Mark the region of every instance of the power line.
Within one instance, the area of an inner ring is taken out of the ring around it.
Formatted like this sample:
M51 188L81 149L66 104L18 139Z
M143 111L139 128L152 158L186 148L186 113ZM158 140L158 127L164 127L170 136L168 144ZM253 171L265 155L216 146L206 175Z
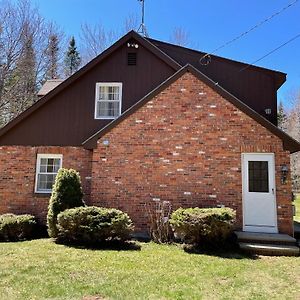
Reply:
M210 55L212 55L229 45L243 37L249 33L253 31L264 24L265 23L269 21L275 17L279 15L286 10L300 1L298 0L294 0L280 10L272 14L272 15L265 19L261 21L252 27L248 30L242 33L236 37L223 44L215 49L211 52L206 54L202 57L199 60L202 65L206 65L210 63L211 60ZM207 61L205 62L204 58L207 58Z
M287 45L295 40L300 37L300 33L298 34L292 38L285 42L280 45L267 53L254 61L253 62L248 64L244 67L238 71L236 72L238 73L242 72L255 64L260 61L269 56L280 49ZM233 77L233 75L230 76L225 79L227 79ZM220 83L216 82L214 83L217 85Z
M295 40L300 37L300 33L295 36L282 44L269 52L258 59L249 64L245 67L238 71L239 72L241 72L247 69L251 66L252 66L258 62L262 60L272 54Z

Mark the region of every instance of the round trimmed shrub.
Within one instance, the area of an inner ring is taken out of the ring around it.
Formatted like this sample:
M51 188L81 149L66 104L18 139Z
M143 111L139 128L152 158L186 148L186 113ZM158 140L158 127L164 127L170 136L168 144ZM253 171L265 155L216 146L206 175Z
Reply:
M227 240L233 233L233 227L235 220L235 211L229 208L188 208L186 209L180 208L172 213L170 223L176 237L180 238L183 242L200 246L210 246L219 245L225 243Z
M58 214L66 209L82 206L86 206L83 200L83 194L81 184L80 176L78 172L72 169L67 169L61 168L58 172L53 187L52 194L50 199L48 208L47 221L48 233L50 237L57 237L58 232L57 227L57 218Z
M17 241L29 239L33 238L37 225L37 223L34 216L26 214L26 215L5 214L0 216L0 241Z
M119 210L110 208L104 208L92 206L88 207L82 207L65 210L58 215L58 240L62 242L80 244L97 244L112 240L125 241L129 239L133 229L133 225L129 216L125 213Z

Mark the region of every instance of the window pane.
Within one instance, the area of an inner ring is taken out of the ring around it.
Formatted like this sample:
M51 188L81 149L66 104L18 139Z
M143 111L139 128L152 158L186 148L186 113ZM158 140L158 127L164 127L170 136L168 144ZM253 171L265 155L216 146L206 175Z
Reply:
M97 100L110 100L119 101L120 99L120 87L118 86L100 86L99 89L99 99Z
M51 190L55 180L56 174L38 174L38 189L39 191L46 190Z
M119 116L119 111L120 103L118 102L100 102L100 100L97 104L97 116L100 117L115 117Z
M269 183L268 166L268 162L266 161L249 161L248 164L249 187L249 192L269 192Z
M60 167L60 159L54 159L53 173L54 172L56 172L57 173Z
M46 172L48 173L52 173L53 171L53 165L48 165L47 167L47 171Z
M41 158L40 163L42 165L47 165L47 158Z
M46 172L47 162L47 158L41 158L40 161L40 172Z
M55 180L56 175L54 174L50 174L48 175L47 176L47 181L46 188L50 190L51 190Z
M40 174L38 176L38 190L45 190L46 188L46 181L47 183L46 176L48 175Z

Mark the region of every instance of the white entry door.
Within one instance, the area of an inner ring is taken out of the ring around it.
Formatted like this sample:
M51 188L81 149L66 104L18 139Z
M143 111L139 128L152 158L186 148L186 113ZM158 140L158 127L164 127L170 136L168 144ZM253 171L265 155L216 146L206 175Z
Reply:
M242 158L243 203L243 230L246 231L257 232L276 233L278 232L277 225L277 220L276 199L274 154L253 153L249 154L243 153Z

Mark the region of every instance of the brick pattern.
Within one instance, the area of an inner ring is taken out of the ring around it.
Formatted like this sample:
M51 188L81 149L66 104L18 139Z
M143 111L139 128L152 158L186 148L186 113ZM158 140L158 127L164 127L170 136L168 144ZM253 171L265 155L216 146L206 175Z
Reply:
M9 212L18 214L25 213L29 213L35 215L43 223L45 223L50 194L38 194L34 193L36 168L36 159L38 153L51 154L63 154L63 167L76 169L80 173L86 200L89 200L90 188L90 180L85 177L90 177L91 169L91 156L92 152L78 147L34 147L12 146L2 146L0 150L0 214Z
M110 131L99 140L97 149L93 151L85 150L79 147L38 147L6 146L0 147L0 213L30 213L35 215L44 223L50 195L34 194L36 159L38 153L48 153L63 154L63 167L76 169L80 172L87 203L101 206L114 207L127 211L135 223L137 231L145 231L147 227L147 220L144 203L155 198L172 201L173 209L180 207L206 207L225 205L237 210L238 221L237 227L242 228L242 198L241 153L258 152L275 153L277 207L279 231L285 233L292 234L291 181L282 186L280 179L280 169L282 164L289 164L289 153L283 149L281 140L235 107L191 74L187 73L174 83Z
M241 152L252 152L275 153L277 206L279 231L292 235L291 183L280 184L280 168L283 163L289 165L289 153L283 150L282 141L262 126L249 117L191 74L187 73L174 83L102 137L98 142L98 147L93 152L91 203L96 205L119 208L129 213L138 229L142 231L147 228L147 219L143 203L154 198L171 201L174 209L181 206L186 207L194 206L205 207L225 205L236 209L238 218L237 228L242 228L242 197Z

